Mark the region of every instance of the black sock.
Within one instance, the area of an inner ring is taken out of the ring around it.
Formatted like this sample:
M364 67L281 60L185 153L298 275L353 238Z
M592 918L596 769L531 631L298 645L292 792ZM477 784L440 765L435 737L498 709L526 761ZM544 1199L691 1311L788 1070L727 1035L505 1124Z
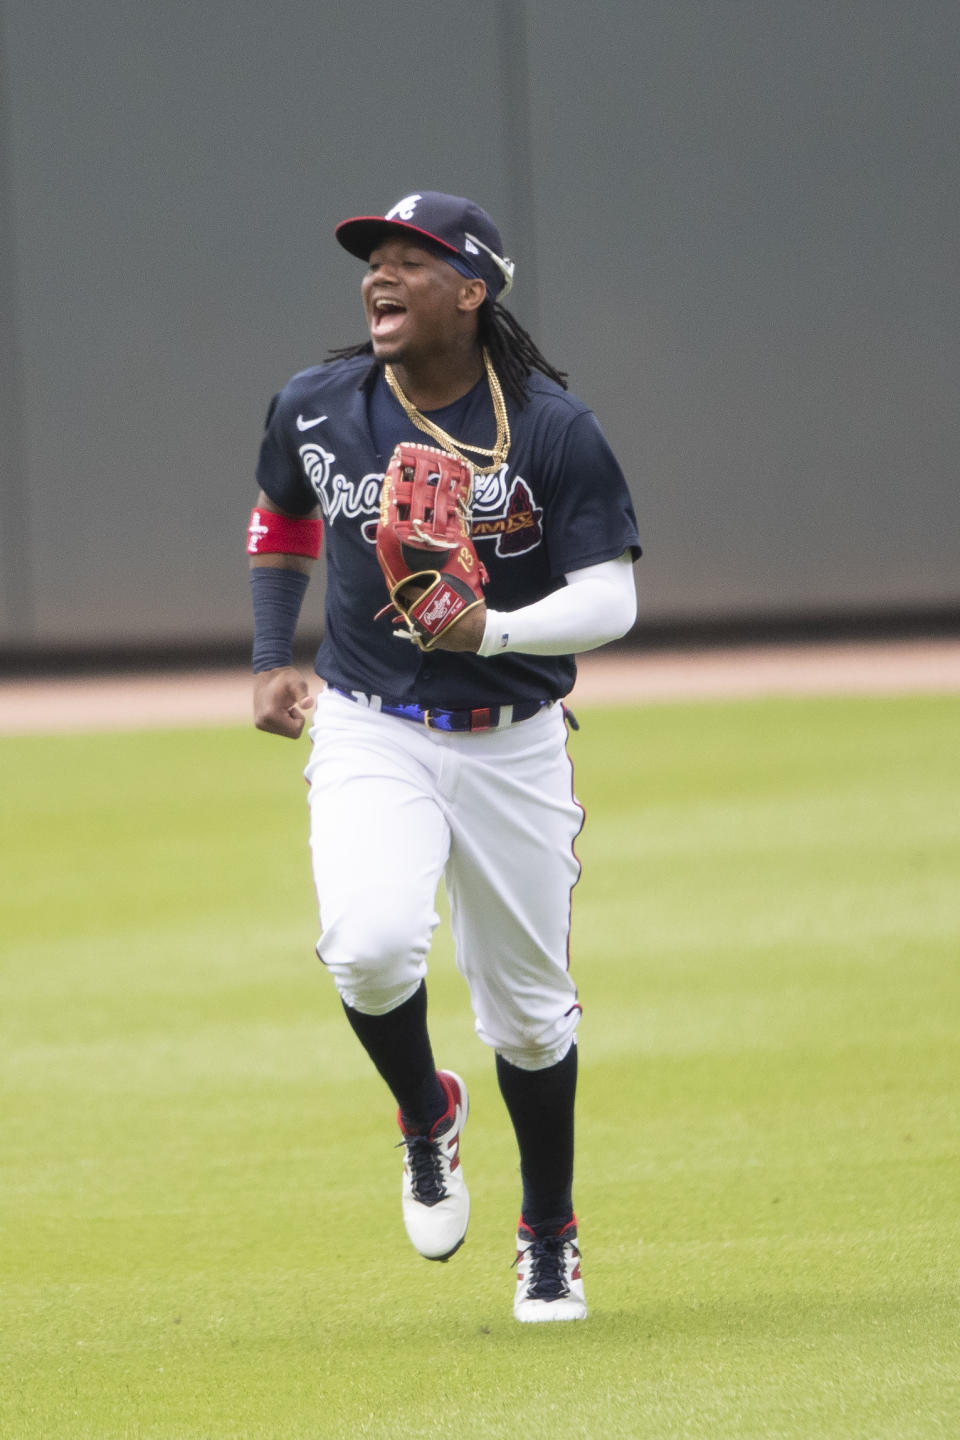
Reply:
M408 1130L427 1132L447 1108L447 1096L437 1076L426 1022L427 1000L425 983L420 986L410 999L386 1014L374 1016L364 1014L344 1004L344 1010L351 1026L396 1100Z
M522 1214L524 1221L539 1235L554 1233L570 1221L573 1215L572 1194L574 1148L574 1109L577 1075L577 1048L574 1043L562 1061L546 1070L528 1071L514 1066L497 1053L496 1066L500 1089L514 1128L518 1144L523 1191Z

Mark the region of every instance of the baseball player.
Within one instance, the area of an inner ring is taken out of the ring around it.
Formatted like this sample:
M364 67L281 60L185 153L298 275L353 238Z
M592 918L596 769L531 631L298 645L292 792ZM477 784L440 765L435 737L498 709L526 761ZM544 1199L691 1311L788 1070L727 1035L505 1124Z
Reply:
M460 1152L469 1103L462 1076L436 1066L427 1025L427 966L439 883L445 883L459 969L467 982L478 1037L493 1049L499 1086L515 1132L522 1180L514 1314L522 1322L578 1320L587 1314L572 1196L579 1003L568 963L571 893L580 873L574 846L584 815L574 795L564 700L575 680L575 655L625 634L636 617L633 563L641 552L626 480L594 417L502 304L515 271L490 215L465 198L425 191L408 195L384 214L346 219L335 230L340 245L367 264L360 288L369 339L293 377L270 404L257 469L259 493L248 530L254 622L254 711L258 728L295 739L310 716L312 748L308 764L311 851L321 930L316 952L333 979L349 1022L395 1100L403 1150L402 1213L409 1240L426 1259L447 1261L465 1240L470 1206ZM327 566L325 633L314 664L323 684L315 698L292 660L295 626L321 540Z

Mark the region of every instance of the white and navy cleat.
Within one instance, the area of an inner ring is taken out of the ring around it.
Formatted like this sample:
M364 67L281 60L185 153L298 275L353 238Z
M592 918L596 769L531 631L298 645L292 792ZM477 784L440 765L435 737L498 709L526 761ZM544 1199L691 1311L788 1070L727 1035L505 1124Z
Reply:
M465 1239L469 1218L470 1204L459 1155L460 1138L468 1113L467 1091L462 1079L451 1071L436 1072L448 1098L448 1108L425 1135L408 1133L398 1112L405 1151L402 1190L403 1219L408 1236L417 1251L428 1260L447 1261L459 1248Z
M587 1311L581 1270L576 1217L555 1234L540 1237L520 1218L517 1237L517 1284L513 1307L515 1319L525 1323L551 1322L586 1319Z

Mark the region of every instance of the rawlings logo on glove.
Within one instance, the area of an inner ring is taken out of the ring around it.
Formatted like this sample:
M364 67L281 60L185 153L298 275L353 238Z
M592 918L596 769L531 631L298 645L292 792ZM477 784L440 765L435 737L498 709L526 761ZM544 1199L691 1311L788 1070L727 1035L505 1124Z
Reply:
M397 445L384 476L376 541L377 558L389 589L391 605L406 628L399 633L425 651L434 648L441 636L484 600L482 587L490 579L476 552L470 534L470 499L473 479L471 466L446 452L413 442Z

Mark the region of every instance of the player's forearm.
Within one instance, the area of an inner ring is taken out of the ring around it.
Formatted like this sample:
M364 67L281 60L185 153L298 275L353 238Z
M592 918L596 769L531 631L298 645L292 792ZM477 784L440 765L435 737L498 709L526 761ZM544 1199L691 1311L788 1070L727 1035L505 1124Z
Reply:
M292 665L294 639L304 596L309 582L309 574L297 568L284 568L271 565L257 565L251 569L250 576L254 626L252 665L255 674Z
M261 489L249 520L247 550L250 560L250 579L254 620L253 669L255 674L292 666L293 644L301 607L315 559L319 555L322 538L322 523L315 515L295 516L279 511Z
M483 638L478 653L487 657L511 651L547 655L582 653L619 638L629 630L636 618L637 606L632 564L628 555L572 573L566 577L568 585L532 604L510 612L487 611Z
M260 556L251 556L249 562L250 569L267 568L294 570L309 576L312 572L315 561L310 557L294 554L273 553Z

